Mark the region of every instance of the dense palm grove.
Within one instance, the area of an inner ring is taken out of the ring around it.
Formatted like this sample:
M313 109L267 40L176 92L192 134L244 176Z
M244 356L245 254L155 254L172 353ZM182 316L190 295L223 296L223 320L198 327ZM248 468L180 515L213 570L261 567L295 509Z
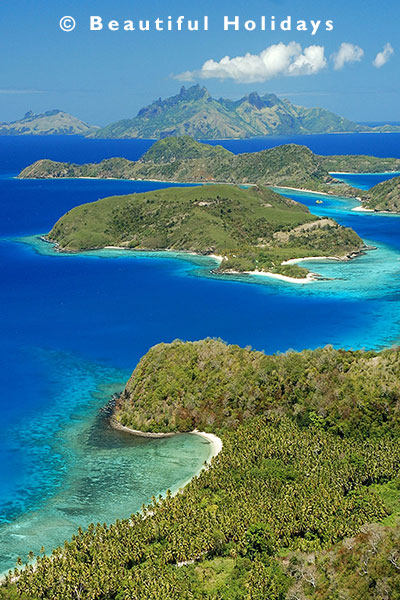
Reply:
M94 524L48 555L11 576L15 583L4 589L0 598L116 600L212 599L217 600L332 600L336 598L394 600L400 599L399 505L400 485L400 449L398 441L399 409L399 351L393 350L380 354L339 352L329 348L270 357L213 340L194 343L159 345L142 360L129 384L115 416L129 415L127 406L139 388L143 404L131 413L136 417L148 401L157 422L163 406L179 397L183 408L181 425L193 426L186 411L204 409L207 422L197 422L222 437L224 448L214 461L177 496L156 499L140 513L110 526Z

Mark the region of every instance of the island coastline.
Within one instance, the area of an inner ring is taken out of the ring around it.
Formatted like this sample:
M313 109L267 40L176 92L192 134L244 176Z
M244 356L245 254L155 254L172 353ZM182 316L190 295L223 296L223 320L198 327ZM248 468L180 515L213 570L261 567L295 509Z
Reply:
M192 435L196 435L201 437L208 441L210 445L210 453L205 463L193 476L178 487L174 493L177 493L185 487L193 478L197 477L204 468L207 468L211 465L212 459L216 457L223 449L223 441L215 434L194 429L193 431L187 432L162 432L158 433L154 432L146 432L130 428L123 425L111 415L109 422L112 428L119 431L122 431L131 435L151 439L163 439L172 437L184 433L188 433Z
M242 276L246 275L250 276L263 277L276 280L287 283L300 284L308 284L326 280L326 278L322 278L318 273L310 272L305 277L299 278L292 277L283 274L266 271L252 270L254 271L240 271L230 270L218 272L211 269L212 275L225 276ZM114 246L110 245L105 247L89 250L83 252L94 252L104 250L112 250L128 252L133 254L141 252L166 254L171 253L176 254L179 260L185 260L185 256L192 256L198 258L211 258L216 261L218 265L226 258L222 256L213 254L203 254L194 252L169 249L156 250L142 249L134 249L122 246ZM349 257L327 256L302 257L285 260L280 264L284 265L297 264L306 261L321 261L330 260L338 262L352 260L369 250L376 249L371 247L360 251L354 256ZM56 252L70 254L79 254L83 251L70 251L57 249L57 243L48 239L44 236L41 236L41 240L54 246ZM144 437L164 437L168 434L148 434L138 431L135 433ZM133 433L134 429L129 432ZM119 428L123 428L121 424Z
M379 215L390 216L398 217L400 214L393 211L383 210L379 210L367 208L361 205L362 206L358 206L351 209L353 211L362 213Z

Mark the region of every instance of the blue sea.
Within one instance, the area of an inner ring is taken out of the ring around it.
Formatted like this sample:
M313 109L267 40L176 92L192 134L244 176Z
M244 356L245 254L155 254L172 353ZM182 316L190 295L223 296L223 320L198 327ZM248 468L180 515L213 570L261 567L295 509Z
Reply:
M213 260L174 255L106 250L73 255L61 254L40 239L65 212L74 206L110 195L138 192L167 186L146 182L79 180L40 181L15 179L16 173L36 159L49 158L84 163L118 155L136 160L153 142L145 140L87 140L77 137L4 137L0 139L0 241L1 313L0 380L2 426L0 435L0 572L12 567L18 555L25 559L29 549L38 553L43 545L47 551L92 521L108 523L136 512L155 495L178 489L199 470L211 451L207 441L190 433L160 440L137 438L109 428L106 406L114 393L119 392L142 355L154 344L180 339L195 340L210 336L271 353L331 344L343 348L382 348L400 342L400 217L354 212L357 201L320 195L323 204L316 204L319 195L280 191L306 204L314 214L329 216L354 229L376 249L349 263L329 261L310 262L305 265L329 279L308 285L291 284L249 276L231 277L211 275ZM301 143L322 154L353 153L400 157L400 134L344 134L220 142L234 152L250 152L288 142ZM349 176L352 185L365 189L388 177L384 174Z

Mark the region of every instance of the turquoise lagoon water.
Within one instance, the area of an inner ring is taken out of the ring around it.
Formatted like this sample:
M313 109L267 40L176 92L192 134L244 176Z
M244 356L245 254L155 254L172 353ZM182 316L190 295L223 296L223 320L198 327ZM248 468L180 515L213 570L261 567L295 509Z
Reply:
M104 141L35 139L27 150L20 138L0 139L0 296L1 309L0 382L3 425L0 434L0 571L12 566L18 554L25 557L29 549L51 548L91 521L109 521L128 516L155 495L180 486L199 470L209 454L209 444L200 437L188 434L162 440L144 440L110 429L104 408L114 393L120 390L138 361L151 345L179 338L192 340L210 336L272 352L331 344L348 348L378 348L396 343L400 340L400 217L364 214L351 211L357 202L322 196L323 204L316 204L316 195L284 191L289 196L306 203L314 213L331 216L343 224L354 228L367 242L379 248L348 264L329 261L310 262L307 267L331 279L309 285L295 285L253 277L230 278L212 275L213 259L178 258L175 254L138 253L108 250L77 255L58 254L39 238L65 212L76 205L113 194L154 189L162 184L136 182L72 180L50 181L19 181L10 176L34 159L45 156L82 162L117 154L136 158L150 142L122 143ZM345 153L336 136L315 136L333 140L335 151ZM236 151L247 151L250 141L236 142ZM377 183L383 175L373 175L367 185ZM346 138L349 142L349 151L354 152L354 138ZM393 146L395 138L385 136ZM366 183L360 175L360 187ZM396 155L392 146L389 155Z
M390 179L394 176L399 176L400 172L394 173L385 173L387 172L379 173L350 174L336 173L332 172L331 174L337 179L349 185L354 186L361 189L366 190L370 189L373 185Z

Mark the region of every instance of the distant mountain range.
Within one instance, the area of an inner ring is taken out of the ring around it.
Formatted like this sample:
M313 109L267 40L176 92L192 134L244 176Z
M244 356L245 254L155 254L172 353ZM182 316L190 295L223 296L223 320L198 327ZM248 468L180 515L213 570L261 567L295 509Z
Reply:
M316 134L345 132L400 131L400 127L387 125L376 127L358 124L322 108L305 108L294 104L273 94L259 95L253 92L236 101L224 99L213 99L205 87L196 85L187 89L182 87L179 94L164 100L160 98L147 107L142 108L134 118L118 121L96 131L93 137L110 138L160 138L171 136L188 135L197 139L220 139L257 137L275 135Z
M24 117L20 120L8 123L0 123L0 135L60 135L64 134L73 135L86 135L95 131L96 127L91 126L75 117L67 113L60 110L52 110L39 114L35 114L31 111L27 112Z
M0 135L39 134L43 135L60 134L74 134L100 138L130 138L161 139L166 137L186 135L196 139L236 139L277 135L377 132L400 132L400 125L386 125L372 126L356 123L335 114L323 108L306 108L292 104L289 100L280 98L274 94L266 94L262 96L253 92L236 101L221 98L215 100L204 86L195 85L187 89L182 86L180 93L164 100L160 98L148 106L142 108L134 118L121 120L101 128L92 126L63 111L55 110L36 115L29 111L21 120L10 123L0 123Z

